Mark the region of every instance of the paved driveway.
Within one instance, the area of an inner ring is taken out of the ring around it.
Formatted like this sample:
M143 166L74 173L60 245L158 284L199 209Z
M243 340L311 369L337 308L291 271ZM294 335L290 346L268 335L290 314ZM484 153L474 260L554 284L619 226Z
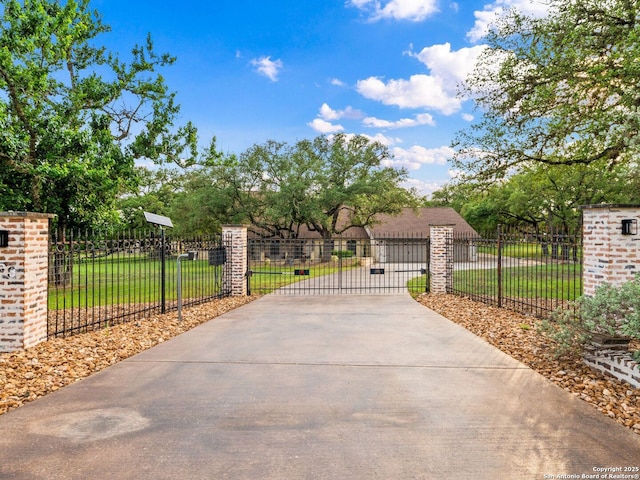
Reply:
M89 378L0 417L0 478L12 479L532 479L557 478L561 475L595 474L597 468L640 467L640 438L455 324L417 304L406 295L344 296L266 296Z

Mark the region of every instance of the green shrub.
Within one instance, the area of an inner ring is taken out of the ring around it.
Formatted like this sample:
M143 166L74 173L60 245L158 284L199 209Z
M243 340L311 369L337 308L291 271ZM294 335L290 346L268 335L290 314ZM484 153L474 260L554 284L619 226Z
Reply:
M603 334L640 339L640 274L633 279L615 287L606 283L598 287L593 296L581 296L566 309L559 309L552 313L551 319L540 322L540 330L556 342L555 352L558 356L583 353L584 349L592 340L594 334ZM634 353L635 359L640 359L640 350Z
M335 250L331 252L331 256L335 256L339 258L350 258L354 256L354 252L350 250Z

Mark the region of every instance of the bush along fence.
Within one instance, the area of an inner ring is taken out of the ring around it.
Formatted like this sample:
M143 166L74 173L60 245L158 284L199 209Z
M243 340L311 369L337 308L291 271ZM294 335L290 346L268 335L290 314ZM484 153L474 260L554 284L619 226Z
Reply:
M118 232L70 232L61 236L51 235L49 251L48 337L64 336L156 314L165 313L178 308L178 283L181 288L181 303L185 307L228 295L229 291L224 284L226 261L232 247L221 235L192 238L178 238L159 230ZM179 270L181 275L181 282L176 278Z
M544 232L531 232L519 230L506 230L499 227L494 235L478 236L474 235L454 236L452 240L454 249L467 249L472 252L472 262L456 264L452 274L451 293L464 296L493 305L544 318L559 307L565 307L570 302L582 295L582 247L581 234L561 234L552 231Z

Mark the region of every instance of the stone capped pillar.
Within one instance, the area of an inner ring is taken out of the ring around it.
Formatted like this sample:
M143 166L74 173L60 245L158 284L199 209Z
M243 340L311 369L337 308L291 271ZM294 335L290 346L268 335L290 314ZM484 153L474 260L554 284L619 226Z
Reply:
M606 283L617 286L633 278L635 274L640 273L640 236L638 229L640 222L640 206L635 205L590 205L583 207L583 289L584 295L592 296L599 285ZM623 234L622 224L624 219L632 222L630 234Z
M430 292L438 294L441 293L450 293L453 286L453 264L454 260L453 255L453 225L430 225Z
M248 248L247 237L247 226L243 225L222 225L222 235L223 243L227 249L227 264L225 265L223 277L223 288L225 292L229 292L231 296L246 296L247 292L246 275L248 266L247 259L247 252Z
M32 347L47 339L47 298L49 221L55 215L23 212L0 212L0 231L8 233L8 245L0 248L0 352L9 352Z

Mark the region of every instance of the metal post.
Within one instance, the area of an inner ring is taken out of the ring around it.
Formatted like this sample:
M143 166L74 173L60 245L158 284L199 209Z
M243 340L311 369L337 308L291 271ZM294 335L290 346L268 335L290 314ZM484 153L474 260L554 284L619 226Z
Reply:
M161 266L161 312L162 314L166 313L166 297L165 293L166 283L166 277L165 252L166 248L165 243L165 231L162 227L160 228L161 234L161 250L160 254Z
M180 254L177 259L177 291L178 313L178 320L181 321L182 319L182 292L181 271L181 259L190 257L188 254Z
M498 299L498 307L502 308L502 229L500 224L497 227L497 285L498 293L497 291Z
M178 320L181 321L182 319L182 292L181 269L181 259L186 258L190 260L197 260L197 251L191 251L186 254L182 254L177 257L177 290L178 312Z

